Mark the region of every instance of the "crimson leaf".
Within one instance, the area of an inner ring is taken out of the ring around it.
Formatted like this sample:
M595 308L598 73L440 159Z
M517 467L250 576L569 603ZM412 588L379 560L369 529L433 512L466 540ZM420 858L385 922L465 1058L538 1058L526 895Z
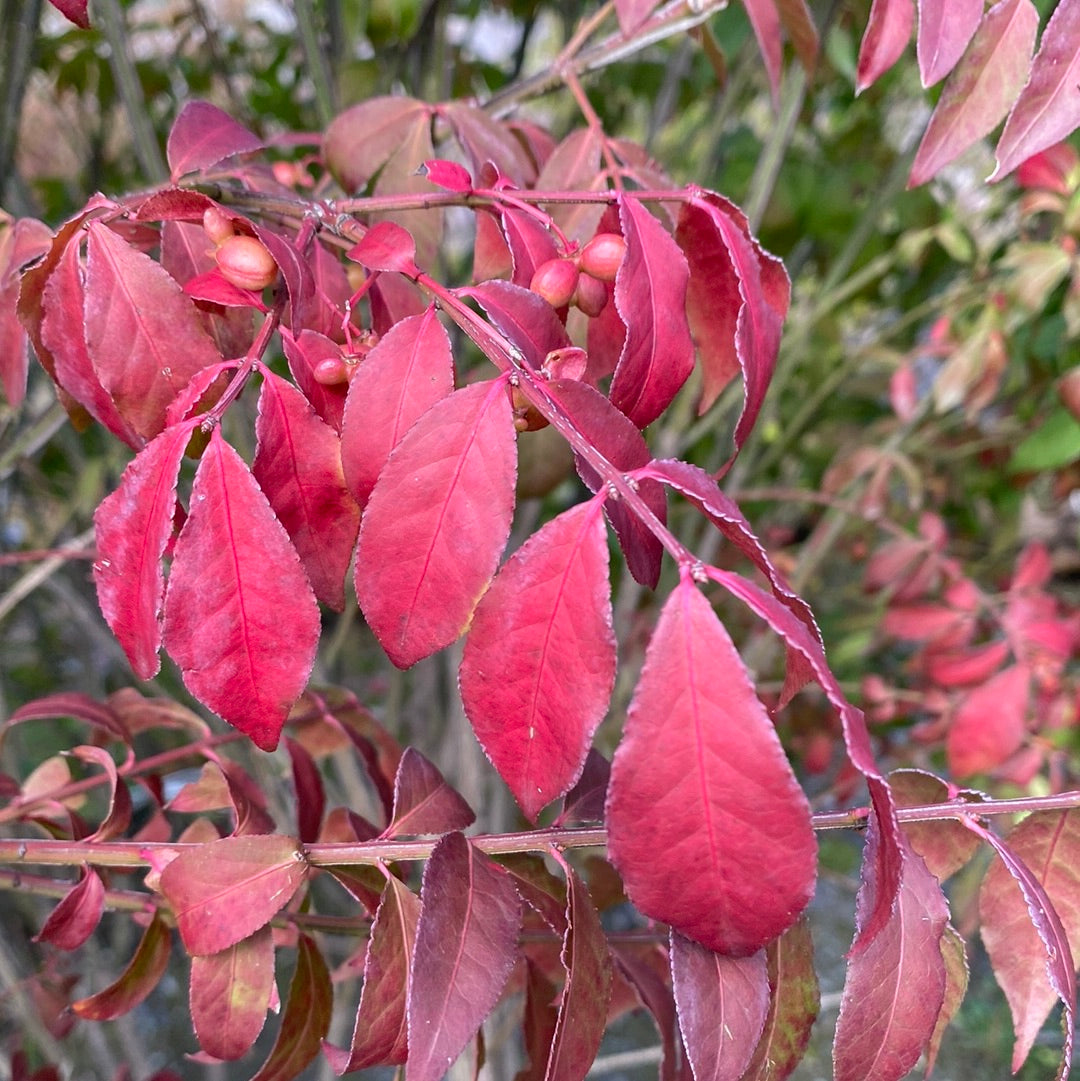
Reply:
M166 155L174 181L184 174L213 165L227 157L260 149L265 145L264 141L214 105L204 101L190 101L185 105L176 118L167 140Z

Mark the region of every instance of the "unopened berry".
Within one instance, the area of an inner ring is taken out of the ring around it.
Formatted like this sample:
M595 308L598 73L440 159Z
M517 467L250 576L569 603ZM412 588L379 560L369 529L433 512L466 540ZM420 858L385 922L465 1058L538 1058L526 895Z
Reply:
M530 284L530 290L539 295L555 308L561 308L568 304L573 296L578 282L578 270L574 263L567 259L553 258L540 265L536 270Z
M614 280L626 254L626 243L623 237L614 233L601 233L594 236L584 247L578 260L581 270L602 281L609 282Z
M314 366L313 374L316 381L320 384L326 386L338 385L347 382L349 377L349 369L344 360L338 357L330 357L319 362Z
M594 318L599 315L606 305L608 297L608 293L606 285L595 277L587 273L580 273L574 297L574 303L587 317Z
M234 235L234 228L231 218L216 206L210 206L204 212L202 225L206 233L215 246L219 246Z
M237 235L226 239L217 249L215 257L223 276L230 282L240 288L259 292L277 278L278 267L267 248L255 237Z

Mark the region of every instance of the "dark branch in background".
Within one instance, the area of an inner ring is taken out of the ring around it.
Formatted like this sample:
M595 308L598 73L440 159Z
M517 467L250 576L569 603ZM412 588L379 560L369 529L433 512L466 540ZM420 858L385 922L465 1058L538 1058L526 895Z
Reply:
M18 214L32 214L34 210L24 189L17 182L14 155L23 101L33 61L42 0L0 0L0 202Z

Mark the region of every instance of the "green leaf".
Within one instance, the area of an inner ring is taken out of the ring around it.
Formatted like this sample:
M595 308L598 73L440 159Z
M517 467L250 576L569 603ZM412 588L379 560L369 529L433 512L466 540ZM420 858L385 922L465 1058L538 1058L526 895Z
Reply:
M1080 457L1080 423L1063 407L1058 407L1049 416L1044 423L1020 443L1013 456L1009 467L1011 473L1034 472L1057 468L1071 462Z

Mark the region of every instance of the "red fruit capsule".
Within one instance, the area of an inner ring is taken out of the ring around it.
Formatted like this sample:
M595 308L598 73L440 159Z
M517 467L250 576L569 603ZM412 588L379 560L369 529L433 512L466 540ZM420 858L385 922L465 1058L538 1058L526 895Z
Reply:
M582 273L579 277L576 291L574 297L574 303L587 317L594 318L599 315L606 305L608 297L607 286L595 277L587 273Z
M278 267L267 248L255 237L239 235L227 238L217 249L215 255L219 268L226 280L240 288L258 291L271 284L277 277Z
M536 270L530 284L530 290L542 297L555 308L560 308L568 304L573 296L578 283L579 272L574 263L566 259L553 258L540 265Z
M614 280L626 253L626 243L623 237L614 233L601 233L594 236L585 246L580 254L579 263L581 270L602 281L609 282Z
M234 235L234 228L231 218L216 206L210 206L204 212L202 224L206 233L215 246L219 246Z

